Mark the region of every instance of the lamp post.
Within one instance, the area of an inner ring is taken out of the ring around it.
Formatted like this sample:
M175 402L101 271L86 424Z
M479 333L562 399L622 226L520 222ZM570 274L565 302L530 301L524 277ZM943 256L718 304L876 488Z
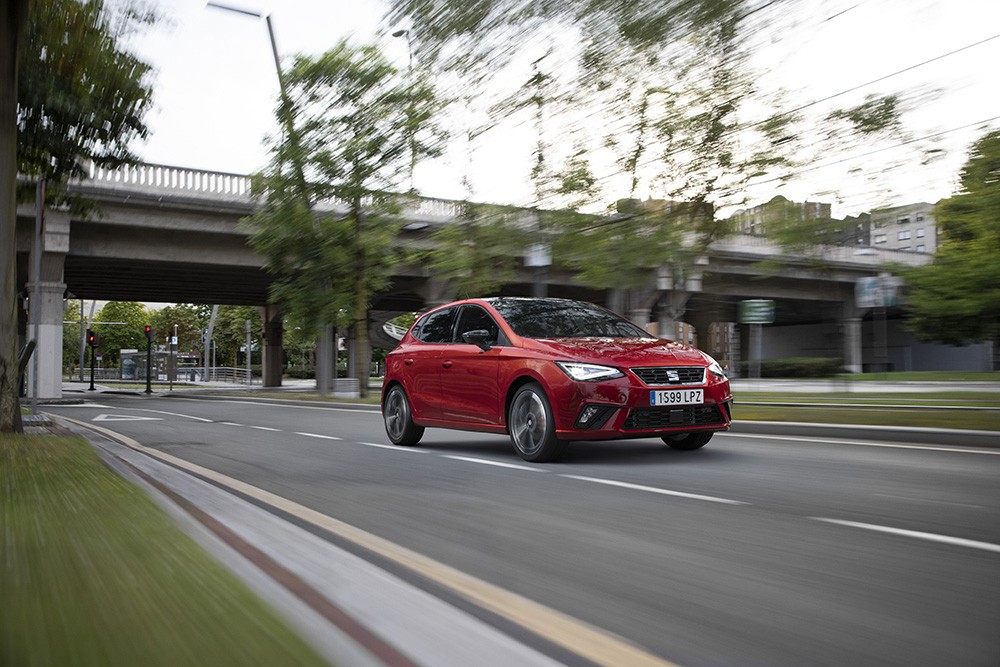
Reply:
M413 91L411 89L408 96L409 97L407 111L407 129L410 154L409 174L410 184L410 192L415 193L414 182L414 175L416 159L416 147L414 121ZM392 33L393 37L402 37L406 40L408 55L408 63L407 74L409 81L409 85L413 87L413 56L409 30L401 29Z
M311 209L311 205L308 199L306 185L299 147L300 145L299 137L294 127L291 101L288 95L284 75L282 70L272 23L270 16L254 11L214 2L208 2L206 6L259 19L263 18L266 24L279 85L280 107L280 114L285 133L292 148L292 165L307 207Z

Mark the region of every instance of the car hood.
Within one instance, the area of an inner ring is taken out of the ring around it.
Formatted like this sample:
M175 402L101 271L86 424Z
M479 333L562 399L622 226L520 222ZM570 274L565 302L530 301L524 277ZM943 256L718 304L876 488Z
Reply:
M667 340L627 338L581 338L569 339L530 339L525 342L531 347L548 352L558 359L610 365L621 367L657 366L676 364L681 365L707 365L704 355L694 347L681 343Z

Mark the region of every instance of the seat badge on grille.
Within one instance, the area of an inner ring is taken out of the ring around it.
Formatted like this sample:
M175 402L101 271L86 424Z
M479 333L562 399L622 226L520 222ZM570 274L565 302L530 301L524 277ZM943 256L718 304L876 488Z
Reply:
M667 378L670 383L680 382L680 378L679 374L676 370L670 369L667 372Z

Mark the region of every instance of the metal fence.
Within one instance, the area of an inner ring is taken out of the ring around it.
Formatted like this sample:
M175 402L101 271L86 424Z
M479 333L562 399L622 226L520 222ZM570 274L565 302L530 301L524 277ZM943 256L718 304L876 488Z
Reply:
M204 367L185 367L177 370L174 382L247 384L253 384L255 379L245 368L225 367L209 367L206 375ZM133 383L146 381L145 368L141 366L135 368L133 372L124 374L120 368L95 368L93 377L95 382ZM152 376L152 382L169 382L170 378L165 373ZM76 371L64 378L70 381L79 381L79 373ZM83 376L85 382L90 381L90 368L85 368Z

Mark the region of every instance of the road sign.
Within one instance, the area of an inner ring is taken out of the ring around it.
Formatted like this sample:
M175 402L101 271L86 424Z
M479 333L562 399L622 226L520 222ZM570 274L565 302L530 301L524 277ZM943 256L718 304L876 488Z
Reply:
M870 308L893 307L899 305L901 288L903 283L901 279L888 273L883 273L878 276L872 277L862 277L857 280L855 287L856 307L861 308Z
M769 324L774 322L775 312L775 304L774 300L758 299L752 300L744 300L739 303L739 311L738 316L740 324Z

